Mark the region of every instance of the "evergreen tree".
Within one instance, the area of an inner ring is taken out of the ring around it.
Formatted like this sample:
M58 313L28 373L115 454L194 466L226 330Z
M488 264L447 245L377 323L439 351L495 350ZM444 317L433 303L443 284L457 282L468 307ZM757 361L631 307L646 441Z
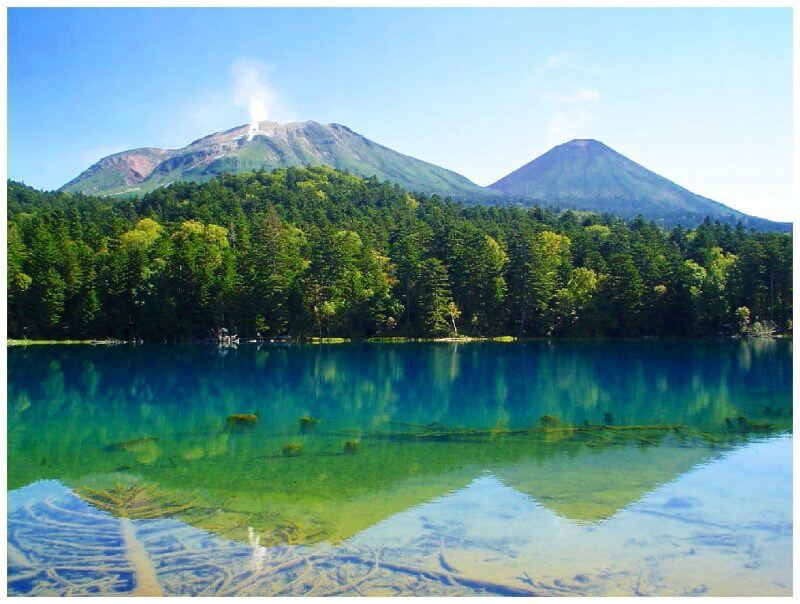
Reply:
M434 196L411 195L397 186L320 166L221 176L203 184L176 183L135 199L39 192L18 183L8 183L8 328L10 337L49 338L133 338L172 340L206 337L222 326L248 337L284 335L366 337L378 335L439 336L447 334L549 336L719 335L739 332L745 307L751 326L774 323L780 332L792 329L792 234L761 233L708 220L692 231L677 226L668 232L638 217L629 223L613 216L535 208L460 205Z

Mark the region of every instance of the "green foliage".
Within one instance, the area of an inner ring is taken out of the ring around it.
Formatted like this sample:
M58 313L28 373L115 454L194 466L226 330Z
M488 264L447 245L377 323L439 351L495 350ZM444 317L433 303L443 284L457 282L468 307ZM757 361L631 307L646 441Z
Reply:
M312 167L219 176L204 184L178 183L155 190L140 199L110 199L60 193L43 193L12 181L8 185L8 330L11 338L101 338L169 340L207 337L222 326L244 337L314 336L321 338L515 335L520 337L675 335L711 335L743 333L742 307L750 311L745 325L787 331L792 317L792 235L760 232L707 221L691 232L679 227L668 232L639 218L628 223L610 216L509 207L465 207L437 197L412 196L396 186L323 167Z
M749 309L746 307L740 307L735 310L735 315L737 323L737 335L744 336L748 334L750 327L750 318L751 314Z
M421 321L420 330L424 335L433 336L448 335L451 331L450 319L454 317L455 306L450 293L450 286L447 271L443 263L438 258L430 258L421 263L420 269L419 288L420 295Z

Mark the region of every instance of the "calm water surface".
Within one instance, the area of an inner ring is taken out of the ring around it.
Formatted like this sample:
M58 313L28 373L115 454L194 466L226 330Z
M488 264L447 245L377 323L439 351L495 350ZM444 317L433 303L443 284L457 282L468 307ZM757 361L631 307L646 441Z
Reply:
M390 595L580 595L790 595L792 590L791 425L792 343L788 342L650 341L288 346L243 345L234 350L197 346L38 346L8 349L8 588L11 595ZM256 420L228 421L233 414L253 414Z

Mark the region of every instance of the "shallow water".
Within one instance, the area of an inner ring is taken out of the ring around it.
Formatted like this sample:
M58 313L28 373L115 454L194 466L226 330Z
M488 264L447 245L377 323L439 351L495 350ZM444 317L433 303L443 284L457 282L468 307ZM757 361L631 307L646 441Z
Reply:
M517 594L791 595L792 536L791 493L791 342L650 340L443 344L212 347L147 345L132 347L49 346L8 349L9 593L16 595L94 594L345 595ZM256 424L229 425L225 418L236 413L257 414ZM320 420L303 429L302 416Z

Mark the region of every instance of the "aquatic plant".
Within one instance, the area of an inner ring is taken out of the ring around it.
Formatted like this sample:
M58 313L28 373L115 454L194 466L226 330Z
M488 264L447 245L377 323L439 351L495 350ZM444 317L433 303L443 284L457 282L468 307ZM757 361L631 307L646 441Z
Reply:
M348 440L344 442L343 449L344 454L356 454L360 450L361 446L361 442L358 440Z
M308 415L302 417L298 420L300 427L301 432L309 432L321 421L317 418Z
M539 421L540 425L546 428L552 428L560 426L562 422L556 417L552 415L546 415L548 414L540 416Z
M300 443L296 443L292 442L284 445L282 449L282 455L286 457L296 457L301 455L303 451L303 445Z
M247 413L229 415L226 419L226 430L244 430L251 429L258 425L259 421L259 418L257 414Z

